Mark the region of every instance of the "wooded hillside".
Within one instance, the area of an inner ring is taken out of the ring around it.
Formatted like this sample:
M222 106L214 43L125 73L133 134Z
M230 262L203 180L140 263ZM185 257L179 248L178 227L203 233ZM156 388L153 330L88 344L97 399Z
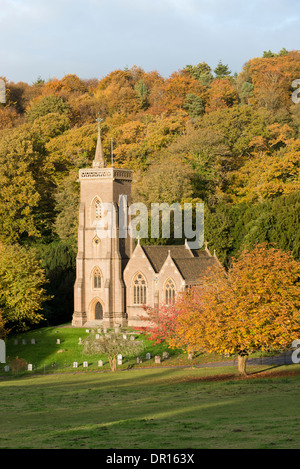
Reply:
M103 78L81 79L72 73L60 79L54 78L46 82L40 78L33 84L10 82L6 76L7 102L0 105L0 241L2 245L14 245L19 255L39 258L48 280L44 287L47 294L54 297L44 302L43 313L49 323L56 324L70 320L73 310L73 285L75 278L75 266L79 186L77 182L79 168L90 166L94 155L97 136L96 114L101 114L103 146L108 166L111 162L111 138L114 146L114 166L134 169L133 197L135 201L147 203L204 201L205 205L205 237L224 265L228 266L231 258L246 244L253 245L265 241L276 243L279 248L293 253L295 259L300 259L300 106L292 101L292 81L300 78L300 52L282 50L278 53L264 52L263 57L248 60L239 74L233 75L226 64L219 63L214 71L204 62L187 66L164 79L157 70L148 72L137 66L123 70L115 70ZM0 268L0 288L7 287ZM0 308L5 312L5 298L0 294ZM2 261L4 250L0 250L0 266Z

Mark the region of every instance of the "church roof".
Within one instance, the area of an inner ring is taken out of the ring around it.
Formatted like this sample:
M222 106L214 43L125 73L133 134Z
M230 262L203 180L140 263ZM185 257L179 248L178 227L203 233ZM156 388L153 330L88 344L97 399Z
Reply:
M143 246L143 249L156 273L160 271L164 263L167 258L170 250L170 254L173 259L188 259L193 258L192 252L183 245L179 245L169 246L163 245L165 246Z
M200 276L205 274L209 268L218 262L217 258L211 255L207 249L203 250L191 250L185 245L177 245L171 246L167 245L163 246L155 246L142 246L143 249L148 259L156 273L159 273L170 252L170 255L183 278L188 282L197 282Z
M199 256L201 257L197 257L190 259L178 259L174 261L183 278L189 283L194 283L198 281L200 277L207 274L209 268L216 264L217 260L215 257L203 256Z

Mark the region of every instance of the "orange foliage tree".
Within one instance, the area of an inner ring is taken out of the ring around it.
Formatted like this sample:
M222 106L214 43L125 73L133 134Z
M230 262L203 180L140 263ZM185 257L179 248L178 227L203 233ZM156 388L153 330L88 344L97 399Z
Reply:
M294 260L290 254L271 246L263 245L258 245L252 250L245 249L238 259L234 259L228 273L221 267L215 267L203 281L201 287L195 287L180 295L174 309L172 331L167 336L167 340L170 346L185 348L189 351L200 350L210 353L229 354L237 354L239 375L246 375L246 360L250 353L266 350L278 350L290 346L292 342L298 335L300 331L299 313L300 301L300 263Z
M209 100L207 108L206 107L207 112L215 111L219 109L226 108L236 105L239 101L238 94L231 81L230 78L225 78L221 79L216 79L211 83L209 91Z
M258 105L265 107L271 111L275 111L281 107L285 106L289 109L291 102L291 84L293 80L299 77L300 69L300 53L297 51L290 51L287 55L274 57L255 58L250 60L247 64L247 68L254 86L254 96Z

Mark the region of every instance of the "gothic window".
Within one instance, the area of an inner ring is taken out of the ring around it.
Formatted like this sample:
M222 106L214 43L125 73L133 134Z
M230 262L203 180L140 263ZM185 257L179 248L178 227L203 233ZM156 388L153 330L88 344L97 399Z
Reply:
M135 305L139 305L146 304L147 288L146 281L144 277L141 273L139 273L134 277L133 282L133 302Z
M175 285L172 279L168 279L165 284L164 292L165 302L166 304L170 304L174 303L175 299Z
M103 214L102 213L102 203L101 201L98 197L94 199L92 206L92 216L93 220L99 220L101 219Z
M100 289L101 287L101 273L99 268L97 267L96 267L93 272L93 288L96 289Z

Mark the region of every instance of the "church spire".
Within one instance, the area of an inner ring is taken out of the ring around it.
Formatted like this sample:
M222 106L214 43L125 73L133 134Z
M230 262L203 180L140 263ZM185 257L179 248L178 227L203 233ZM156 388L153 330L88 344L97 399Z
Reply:
M101 129L100 125L102 120L100 117L100 113L98 113L98 117L96 120L98 123L98 134L97 143L94 161L93 162L93 167L106 167L106 162L104 156L101 139Z

